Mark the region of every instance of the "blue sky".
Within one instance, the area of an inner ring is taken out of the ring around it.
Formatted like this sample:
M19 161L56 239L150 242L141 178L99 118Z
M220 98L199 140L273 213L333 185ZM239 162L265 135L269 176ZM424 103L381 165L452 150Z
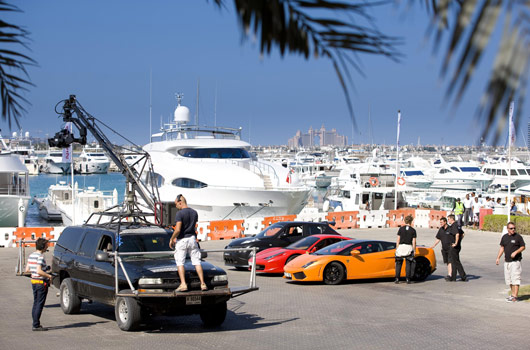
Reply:
M39 64L29 69L31 81L36 85L26 96L32 104L21 122L23 129L35 136L53 135L61 127L61 121L54 113L54 104L74 93L87 111L140 145L149 141L149 77L152 70L153 132L159 127L161 118L166 122L176 106L175 92L184 93L183 103L195 114L197 81L200 80L199 118L201 124L213 125L215 113L218 126L243 127L243 138L255 145L282 145L299 130L306 131L309 127L335 129L355 143L395 143L397 110L402 110L401 144L416 144L419 136L422 144L472 145L477 143L480 126L473 119L475 108L481 96L496 47L490 48L460 106L454 113L442 107L446 84L439 79L440 60L432 56L430 45L423 40L427 25L425 12L418 8L403 18L403 9L388 8L374 11L379 29L385 33L403 37L407 42L399 48L405 56L399 64L383 57L360 55L366 78L354 73L356 91L351 94L359 129L353 130L343 93L330 62L325 59L307 61L298 56L280 57L277 52L261 58L257 42L243 40L230 0L226 9L221 10L206 0L168 0L146 1L135 0L93 1L26 0L17 4L25 13L10 14L6 20L23 26L31 32L30 54ZM525 132L530 110L526 105L519 129ZM517 145L524 145L522 134L518 130ZM1 127L6 135L7 124L3 121ZM373 133L369 131L369 109Z

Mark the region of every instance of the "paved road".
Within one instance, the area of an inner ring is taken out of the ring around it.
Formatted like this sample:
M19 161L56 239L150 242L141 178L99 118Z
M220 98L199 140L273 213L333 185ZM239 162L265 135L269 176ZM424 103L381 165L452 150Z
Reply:
M229 300L227 320L218 330L204 329L198 316L156 318L139 332L128 333L120 331L115 322L113 309L96 303L84 305L80 315L63 315L55 289L50 290L41 321L43 325L52 328L49 332L31 332L31 310L32 296L29 280L13 274L18 250L11 248L0 248L0 316L0 349L68 348L85 349L103 348L130 349L148 348L153 349L322 349L388 349L395 348L424 349L524 349L530 347L525 337L530 321L530 302L506 303L507 289L504 284L502 267L494 265L500 236L496 233L470 231L466 235L461 256L464 267L472 279L468 282L447 283L442 277L447 273L438 253L438 270L423 283L395 285L391 280L377 281L350 282L336 286L296 284L278 277L258 276L257 283L261 290ZM395 240L396 229L360 229L343 231L344 235L359 238L373 238ZM229 281L232 286L248 284L249 273L228 269ZM434 230L418 229L418 244L432 245L435 234ZM212 241L201 243L204 249L222 249L227 242ZM210 253L208 260L223 267L221 253ZM528 283L529 267L523 271L523 283Z

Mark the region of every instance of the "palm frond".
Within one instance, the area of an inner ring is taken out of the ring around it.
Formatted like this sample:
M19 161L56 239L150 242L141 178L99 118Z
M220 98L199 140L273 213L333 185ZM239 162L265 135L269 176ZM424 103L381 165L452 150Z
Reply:
M471 0L461 1L439 0L425 0L424 3L432 15L430 35L434 37L434 53L438 50L444 35L452 28L443 60L440 74L444 78L449 76L445 98L456 108L462 99L486 49L490 44L497 22L503 18L503 32L487 85L476 111L475 118L483 126L481 131L483 139L490 138L494 145L498 143L505 127L510 103L513 99L516 103L515 120L518 124L524 104L530 60L530 1L514 0L505 1L497 0Z
M29 80L29 78L26 67L30 65L34 65L35 61L28 56L14 49L8 49L4 47L10 45L21 46L27 49L27 42L30 34L22 27L0 20L0 42L3 43L3 47L0 51L0 97L2 101L2 119L7 120L10 130L13 121L20 129L20 123L19 119L26 110L25 106L30 104L28 100L20 94L23 91L28 91L28 87L33 85ZM20 12L19 8L4 1L0 0L0 12Z
M311 56L318 57L325 57L330 59L344 93L351 118L356 129L353 105L350 96L350 91L354 86L353 79L348 67L353 67L359 74L363 74L359 64L359 57L355 54L360 52L385 56L397 61L400 55L395 48L402 43L398 38L386 35L376 29L373 18L367 12L370 8L388 3L390 1L380 1L351 3L343 1L319 0L234 0L234 4L241 28L245 36L252 34L259 38L259 43L261 54L270 54L273 48L277 48L282 56L288 52L292 54L299 54L308 60ZM212 0L219 7L224 6L224 0Z

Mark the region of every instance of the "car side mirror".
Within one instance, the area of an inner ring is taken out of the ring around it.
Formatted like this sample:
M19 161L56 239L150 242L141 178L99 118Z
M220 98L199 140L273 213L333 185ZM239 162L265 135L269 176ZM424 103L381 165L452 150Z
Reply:
M316 252L317 248L316 250L316 247L313 247L309 252L309 253L313 253Z
M96 253L95 260L99 262L112 262L113 260L113 258L107 253L109 252L97 251Z
M203 260L207 258L208 257L208 253L205 251L201 250L200 253L201 251L201 260Z
M360 251L356 249L351 251L351 255L354 256L360 255Z

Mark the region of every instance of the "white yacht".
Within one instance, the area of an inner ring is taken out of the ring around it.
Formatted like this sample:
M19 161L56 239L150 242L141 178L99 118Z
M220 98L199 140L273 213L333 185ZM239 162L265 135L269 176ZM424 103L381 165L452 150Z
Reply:
M398 179L398 184L406 186L412 188L421 188L423 189L430 188L433 183L432 179L424 174L420 169L412 168L406 168L400 167L400 174L402 179Z
M156 176L156 185L164 206L164 213L171 221L175 212L174 199L180 194L186 196L189 206L198 211L200 221L235 219L293 214L298 214L306 204L311 189L299 185L291 175L288 169L279 164L260 160L249 153L250 144L241 140L241 129L233 129L217 127L201 127L188 125L189 119L189 108L180 105L180 99L174 114L174 122L165 125L159 133L152 136L160 139L144 146L144 150L150 154Z
M40 167L40 171L44 173L55 174L66 174L70 172L71 162L63 162L63 154L61 149L49 149L47 155L43 158L42 163Z
M487 163L482 168L482 172L491 176L494 178L492 186L498 187L503 190L508 190L508 184L511 183L511 188L514 189L530 185L530 167L524 165L524 163L517 161L512 161L510 165L507 161L496 163Z
M431 164L425 159L414 157L407 160L408 164L420 169L428 176L432 177L433 184L429 187L435 189L442 189L467 191L486 190L493 181L493 176L481 172L480 167L474 163L468 162L446 162L442 159L438 160Z
M28 170L18 157L8 152L2 152L0 155L0 227L14 227L18 226L19 220L19 213L23 214L23 221L25 222L28 204L30 199L28 176Z
M84 147L82 152L78 158L76 163L74 166L74 171L80 174L107 174L110 164L110 160L106 155L103 149L99 147Z
M28 170L28 175L39 175L39 170L38 157L36 156L34 147L31 140L29 136L29 132L22 133L22 130L19 135L17 132L13 132L11 141L9 139L9 148L12 154L19 156L19 157L24 164Z
M103 211L118 204L118 196L116 188L112 192L96 190L93 186L83 190L78 189L77 182L74 185L74 199L66 199L55 202L56 206L61 215L61 218L64 226L80 225L85 223L92 213Z

